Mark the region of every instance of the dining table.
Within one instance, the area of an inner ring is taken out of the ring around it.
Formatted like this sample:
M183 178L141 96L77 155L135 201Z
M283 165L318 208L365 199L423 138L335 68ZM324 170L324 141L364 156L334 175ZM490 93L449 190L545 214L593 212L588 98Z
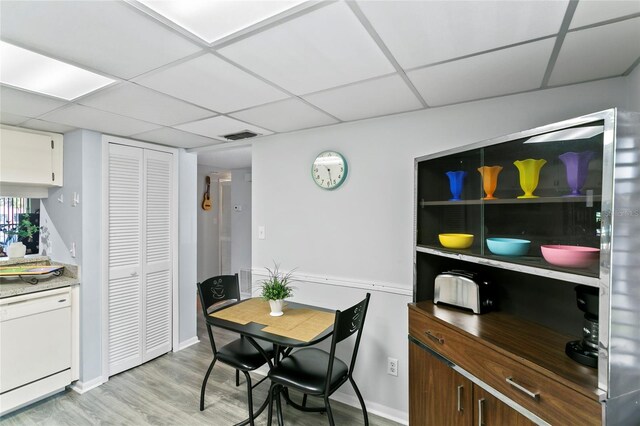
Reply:
M335 319L335 311L327 308L294 302L286 302L281 316L271 316L269 302L259 297L242 300L222 306L209 314L206 319L207 323L215 327L238 333L253 342L254 346L264 355L270 369L279 364L281 356L286 356L295 348L315 345L330 337L333 333L333 327ZM259 339L273 344L275 355L273 359L269 358L256 343L254 339ZM288 392L284 392L284 397L289 405L304 411L318 411L318 409L306 407L306 395L301 406L289 398ZM269 396L254 414L254 418L260 415L268 405ZM282 424L282 412L278 409L278 423ZM249 423L248 419L237 424L236 426L245 425ZM254 387L261 383L266 377L259 382Z

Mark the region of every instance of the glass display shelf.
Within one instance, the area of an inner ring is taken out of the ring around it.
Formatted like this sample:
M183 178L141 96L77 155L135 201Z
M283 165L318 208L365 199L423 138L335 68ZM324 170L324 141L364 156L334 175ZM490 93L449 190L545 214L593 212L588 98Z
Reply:
M513 204L526 204L561 203L583 203L588 206L594 202L601 202L601 195L583 195L581 196L569 197L565 196L547 197L541 197L533 199L520 199L516 198L488 200L480 199L474 199L454 201L449 200L435 201L426 201L422 200L418 203L420 207L450 205L474 205Z
M595 287L599 287L598 268L586 269L575 269L558 267L547 263L542 257L530 256L514 257L498 256L490 254L482 254L478 251L473 249L459 250L448 249L440 247L423 245L418 245L415 250L419 253L423 253L456 259L472 263L490 266L563 281Z

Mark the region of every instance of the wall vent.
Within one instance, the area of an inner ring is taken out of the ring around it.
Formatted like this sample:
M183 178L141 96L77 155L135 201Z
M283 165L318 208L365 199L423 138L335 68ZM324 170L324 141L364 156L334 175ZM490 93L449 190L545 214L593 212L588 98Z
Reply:
M224 135L222 137L229 140L237 140L251 138L257 136L258 136L258 134L250 131L249 130L245 130L240 132Z
M242 295L248 295L250 298L252 295L252 274L250 269L240 269L239 274L240 287L240 291Z

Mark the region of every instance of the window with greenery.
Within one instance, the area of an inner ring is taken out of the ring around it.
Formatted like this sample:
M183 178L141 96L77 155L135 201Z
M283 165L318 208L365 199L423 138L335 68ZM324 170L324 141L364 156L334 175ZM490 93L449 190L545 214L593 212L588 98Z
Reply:
M38 200L34 200L27 198L5 197L0 197L0 256L6 256L7 246L13 242L22 242L27 248L27 254L35 254L39 253L39 209L35 210L39 204Z

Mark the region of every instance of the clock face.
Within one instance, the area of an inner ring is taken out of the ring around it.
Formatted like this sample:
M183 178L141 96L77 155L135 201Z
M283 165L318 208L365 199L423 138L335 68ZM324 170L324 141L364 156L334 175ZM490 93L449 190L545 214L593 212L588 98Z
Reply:
M334 189L340 186L346 178L348 169L346 160L341 154L333 151L326 151L319 154L312 165L312 176L316 184L322 188L327 189Z

